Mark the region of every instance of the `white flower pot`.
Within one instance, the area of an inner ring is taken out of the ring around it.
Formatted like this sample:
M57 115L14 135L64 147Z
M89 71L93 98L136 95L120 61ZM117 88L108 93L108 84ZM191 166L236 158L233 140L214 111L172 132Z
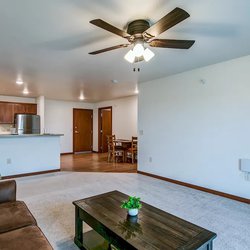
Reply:
M128 212L129 216L137 216L138 212L138 209L129 209Z

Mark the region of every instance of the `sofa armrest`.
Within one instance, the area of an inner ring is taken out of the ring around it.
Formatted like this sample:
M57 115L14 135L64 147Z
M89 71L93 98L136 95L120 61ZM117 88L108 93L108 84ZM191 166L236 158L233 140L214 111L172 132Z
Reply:
M15 180L11 180L9 181L0 181L0 203L14 201L16 201L16 182Z

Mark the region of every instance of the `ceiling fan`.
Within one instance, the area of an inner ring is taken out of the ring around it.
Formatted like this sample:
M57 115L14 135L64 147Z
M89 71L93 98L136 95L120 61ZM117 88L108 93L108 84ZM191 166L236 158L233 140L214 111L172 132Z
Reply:
M88 53L94 55L113 50L121 48L125 48L131 45L135 47L127 53L124 58L131 63L138 62L143 60L148 61L154 56L154 53L148 48L145 49L144 45L147 44L152 47L166 48L183 49L188 49L196 42L193 40L185 40L163 39L156 39L157 36L179 23L186 19L190 16L186 11L182 9L177 7L154 24L151 27L150 24L147 20L142 19L133 21L128 24L127 31L122 30L100 19L91 20L90 23L95 25L112 33L122 37L128 40L128 43L118 45L95 51Z

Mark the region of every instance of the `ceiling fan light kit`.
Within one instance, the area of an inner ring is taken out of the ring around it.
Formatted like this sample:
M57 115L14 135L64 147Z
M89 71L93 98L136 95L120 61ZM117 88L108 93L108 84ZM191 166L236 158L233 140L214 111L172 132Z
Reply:
M137 57L141 57L143 55L144 49L143 45L139 42L137 42L134 47L133 50L134 55Z
M133 51L134 50L129 50L125 55L124 57L128 62L133 63L134 63L135 59L135 55Z
M179 23L186 19L190 16L186 11L182 9L177 7L154 24L151 27L147 20L135 20L129 23L128 26L127 31L122 30L100 19L91 20L90 23L128 40L129 44L123 44L91 52L88 54L94 55L120 48L125 48L133 44L134 48L127 53L124 57L128 62L133 63L139 62L143 60L147 62L154 57L154 53L148 48L144 49L144 44L148 44L152 47L165 48L184 49L188 49L196 42L193 40L185 40L163 39L156 39L157 36Z
M147 62L153 58L155 54L148 48L147 47L144 51L143 56L144 60Z
M155 54L148 48L144 49L144 47L142 47L142 51L141 52L141 47L139 52L137 51L135 51L136 45L135 48L133 50L129 50L125 55L124 57L128 62L132 63L136 63L138 60L138 62L144 60L147 62L153 58Z

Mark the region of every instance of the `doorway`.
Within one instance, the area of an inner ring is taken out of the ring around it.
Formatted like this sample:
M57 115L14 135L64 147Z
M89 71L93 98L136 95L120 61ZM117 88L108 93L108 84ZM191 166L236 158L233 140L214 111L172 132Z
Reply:
M103 153L108 152L107 138L106 136L108 135L112 135L112 107L102 107L104 108L99 108L98 113L98 152Z
M76 153L90 151L92 151L93 145L93 110L87 109L73 109L73 152Z

